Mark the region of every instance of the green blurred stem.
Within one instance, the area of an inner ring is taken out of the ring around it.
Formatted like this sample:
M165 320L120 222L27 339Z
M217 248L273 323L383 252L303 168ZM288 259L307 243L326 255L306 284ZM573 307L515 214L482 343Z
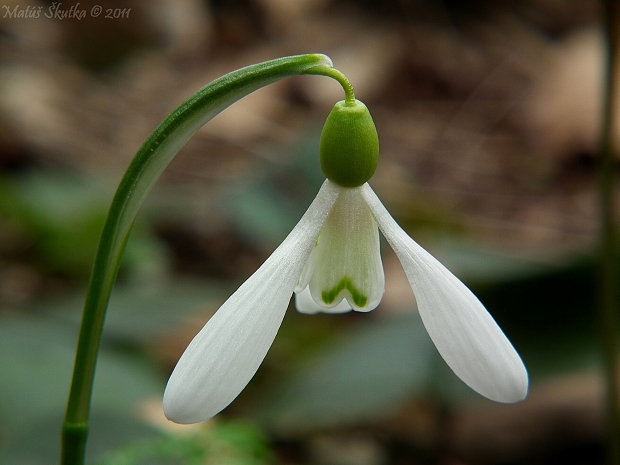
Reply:
M617 149L614 145L615 132L618 122L617 116L618 79L620 75L620 8L618 0L604 0L605 36L607 48L603 123L600 158L600 196L602 220L600 254L600 297L599 322L605 358L605 372L607 384L606 400L608 453L609 464L620 465L620 361L619 357L620 327L619 321L620 299L618 284L618 233L616 221L615 181L615 153Z
M224 109L255 90L290 76L304 74L318 74L334 78L343 86L347 100L354 98L351 84L341 73L333 69L331 61L327 56L319 54L308 54L277 59L254 65L232 72L210 83L184 102L165 119L140 148L121 181L113 200L104 226L93 268L85 303L76 354L73 376L62 433L61 465L80 465L84 463L93 381L104 321L109 299L120 265L122 255L134 220L142 203L165 168L196 131Z

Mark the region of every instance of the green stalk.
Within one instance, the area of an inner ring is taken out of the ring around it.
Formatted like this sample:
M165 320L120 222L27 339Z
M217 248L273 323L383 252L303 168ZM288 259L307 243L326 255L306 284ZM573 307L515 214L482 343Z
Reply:
M99 245L85 302L76 355L73 376L62 433L61 465L80 465L84 463L93 382L103 326L108 303L131 227L142 203L163 171L173 158L198 129L227 107L255 90L290 76L304 74L321 74L337 79L343 86L348 99L352 97L352 89L342 74L332 68L331 60L327 56L318 54L308 54L277 59L246 67L228 74L210 83L184 102L165 119L140 148L121 181L110 207Z
M620 327L619 317L620 307L620 297L618 285L618 233L615 216L617 209L615 198L615 163L614 130L618 122L616 108L620 70L620 6L617 0L606 0L604 4L605 28L605 37L607 45L603 125L600 151L600 195L602 219L600 253L600 282L599 321L605 361L606 397L606 411L608 458L609 464L620 465L620 404L618 400L620 393L620 361L619 357Z

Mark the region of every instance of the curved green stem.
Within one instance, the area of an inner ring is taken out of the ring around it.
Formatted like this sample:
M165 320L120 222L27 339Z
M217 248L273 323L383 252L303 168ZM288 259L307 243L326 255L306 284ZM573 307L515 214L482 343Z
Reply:
M80 465L84 463L89 414L94 376L103 325L110 295L118 272L123 252L132 225L142 203L165 168L196 131L224 109L255 90L290 76L304 74L319 74L335 78L343 85L347 99L354 98L351 84L341 73L333 69L331 61L327 56L319 54L308 54L277 59L246 67L223 76L204 87L174 110L149 137L138 151L122 179L112 202L101 237L86 298L76 354L73 376L62 433L61 465Z
M353 87L349 81L344 74L330 66L321 65L311 68L304 73L307 74L314 74L327 76L331 77L339 82L343 88L345 92L345 103L349 105L353 104L355 100L355 96L354 92Z
M603 121L600 155L600 195L602 222L600 244L599 326L603 349L606 386L606 412L608 464L620 465L620 404L619 400L620 390L620 358L619 354L620 334L620 288L618 282L618 239L616 189L615 131L618 121L618 114L616 105L620 83L620 4L615 0L606 0L603 4L604 8L606 51L605 87Z

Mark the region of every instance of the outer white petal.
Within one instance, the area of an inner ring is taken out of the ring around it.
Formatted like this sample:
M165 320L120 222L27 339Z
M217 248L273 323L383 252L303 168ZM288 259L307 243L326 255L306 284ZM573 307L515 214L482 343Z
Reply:
M331 307L325 307L316 303L312 297L308 285L301 291L295 291L295 302L297 310L301 313L307 314L328 313L345 313L352 310L352 308L348 303L346 299L343 299L338 305Z
M407 235L398 225L367 183L363 188L363 194L382 232L393 248L402 264L415 295L422 321L441 355L457 376L477 392L493 400L506 403L520 401L526 397L528 388L528 376L524 364L512 345L484 307L471 291L457 278L440 263Z
M274 339L302 270L323 224L339 194L339 188L333 184L326 182L305 214L289 235L267 260L222 306L192 341L178 362L168 382L163 400L164 413L171 420L178 423L196 423L210 418L230 404L253 377Z

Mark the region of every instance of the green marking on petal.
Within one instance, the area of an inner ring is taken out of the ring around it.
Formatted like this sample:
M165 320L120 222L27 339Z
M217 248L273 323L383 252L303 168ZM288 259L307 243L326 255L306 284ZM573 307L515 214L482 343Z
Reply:
M348 290L356 306L363 308L366 304L368 300L368 296L365 295L358 289L354 285L351 278L346 276L341 279L339 283L331 289L326 291L322 291L321 295L322 299L325 304L331 304L342 291L346 289Z

